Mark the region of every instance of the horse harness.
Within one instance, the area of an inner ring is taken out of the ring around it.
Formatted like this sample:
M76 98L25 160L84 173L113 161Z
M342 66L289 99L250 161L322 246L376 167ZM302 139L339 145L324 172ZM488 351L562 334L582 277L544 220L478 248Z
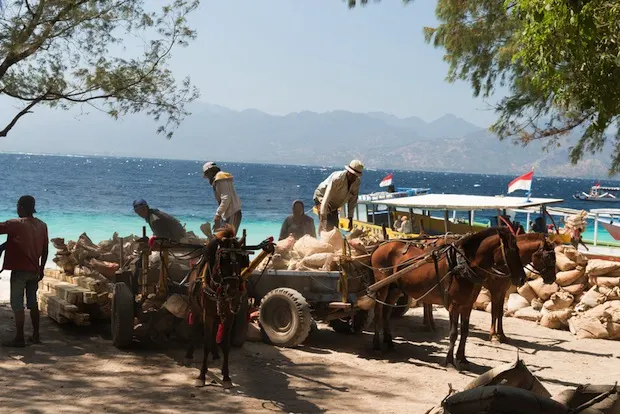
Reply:
M245 290L245 282L241 277L241 272L242 268L247 267L247 262L249 262L249 252L242 248L224 248L218 244L213 267L209 267L208 261L203 255L204 263L201 274L194 287L194 295L200 285L205 298L216 303L217 311L217 315L221 317L225 316L226 307L233 314L237 314L241 307L242 300L232 301L243 295ZM234 295L229 295L229 290L230 282L238 281L238 292ZM230 274L223 274L222 269L222 260L227 260L230 265L231 270Z

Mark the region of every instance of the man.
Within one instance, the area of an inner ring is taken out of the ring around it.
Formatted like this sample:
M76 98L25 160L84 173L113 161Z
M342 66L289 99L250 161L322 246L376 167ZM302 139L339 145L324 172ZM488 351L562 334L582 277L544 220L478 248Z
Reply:
M204 178L208 180L213 189L215 198L218 205L214 218L214 229L218 229L225 225L232 225L237 233L242 219L241 207L241 203L233 184L233 176L229 173L221 171L215 162L208 162L203 165L203 172Z
M352 160L348 166L345 166L345 170L332 173L327 179L320 183L314 193L314 201L319 211L319 234L322 230L329 231L338 226L339 220L338 211L346 202L348 205L348 231L352 230L353 224L353 214L356 208L360 185L360 180L364 167L361 161L357 160Z
M299 239L305 235L309 235L316 238L316 233L314 221L311 217L305 214L305 208L303 202L300 200L295 200L292 205L292 215L288 216L284 221L281 228L279 240L283 240L292 234L295 239Z
M413 233L412 223L406 215L402 215L404 216L400 216L398 220L396 221L394 225L394 229L399 232L405 234L409 234Z
M2 344L6 346L17 347L25 347L24 327L25 321L24 298L24 291L26 298L26 305L30 311L33 333L29 339L34 343L40 343L39 325L40 319L37 300L38 283L43 278L45 265L48 255L48 232L46 224L32 215L36 213L35 206L35 200L31 195L21 196L17 204L17 213L19 218L0 223L0 234L8 234L3 269L11 270L10 289L10 302L15 316L16 334L14 339Z
M186 236L186 230L176 218L160 210L149 208L148 203L143 199L133 201L134 212L145 220L149 224L154 236L165 238L175 241L179 241Z

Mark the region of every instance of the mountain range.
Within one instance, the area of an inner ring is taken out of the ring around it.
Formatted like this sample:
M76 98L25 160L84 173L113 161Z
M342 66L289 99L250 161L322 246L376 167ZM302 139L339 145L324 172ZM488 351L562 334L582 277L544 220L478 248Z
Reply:
M540 142L524 147L500 140L486 129L451 114L430 122L414 117L400 118L383 112L357 113L346 111L315 112L305 111L281 115L272 115L253 109L238 111L212 104L198 103L191 107L192 115L187 118L170 141L153 133L156 127L150 119L136 116L117 122L97 113L76 117L73 113L55 112L23 119L7 138L0 139L0 151L36 152L40 153L130 156L265 163L339 166L353 158L360 158L369 168L479 173L521 174L536 166L537 175L594 178L605 177L611 149L607 147L603 153L587 157L576 166L571 165L568 156L571 138L561 147L545 152Z

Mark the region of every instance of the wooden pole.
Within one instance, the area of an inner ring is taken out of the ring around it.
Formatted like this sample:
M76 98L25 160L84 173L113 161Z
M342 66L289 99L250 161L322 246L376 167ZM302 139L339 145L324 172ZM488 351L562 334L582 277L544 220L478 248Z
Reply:
M445 233L447 234L449 231L449 214L448 210L445 210L444 213L444 223Z

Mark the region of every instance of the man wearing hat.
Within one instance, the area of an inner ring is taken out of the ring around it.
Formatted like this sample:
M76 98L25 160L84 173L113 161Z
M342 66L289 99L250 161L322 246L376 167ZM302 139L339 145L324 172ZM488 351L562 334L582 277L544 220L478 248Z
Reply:
M16 332L14 340L2 343L4 346L25 347L24 325L25 323L24 292L26 297L26 305L29 310L34 334L29 339L34 343L40 343L39 328L40 318L37 299L38 282L43 278L45 265L48 255L48 232L46 224L32 215L36 213L34 197L27 195L21 197L17 204L17 213L19 218L0 223L0 234L8 234L4 261L3 270L11 270L10 289L10 301L15 317Z
M160 210L150 208L144 199L140 199L133 202L134 212L145 220L149 224L154 236L168 239L174 241L179 241L186 236L186 230L176 218Z
M360 180L364 167L363 163L359 160L352 160L349 165L345 166L345 170L332 173L329 177L319 184L314 193L314 201L319 211L319 232L322 230L329 231L338 226L339 220L338 209L348 203L348 214L349 222L348 229L352 231L353 223L353 214L356 208L360 184Z
M236 232L238 232L242 218L241 203L234 186L233 181L233 176L229 173L221 171L215 162L208 162L203 165L203 172L204 178L208 180L213 189L215 198L218 205L214 218L214 228L217 229L226 224L233 226Z

